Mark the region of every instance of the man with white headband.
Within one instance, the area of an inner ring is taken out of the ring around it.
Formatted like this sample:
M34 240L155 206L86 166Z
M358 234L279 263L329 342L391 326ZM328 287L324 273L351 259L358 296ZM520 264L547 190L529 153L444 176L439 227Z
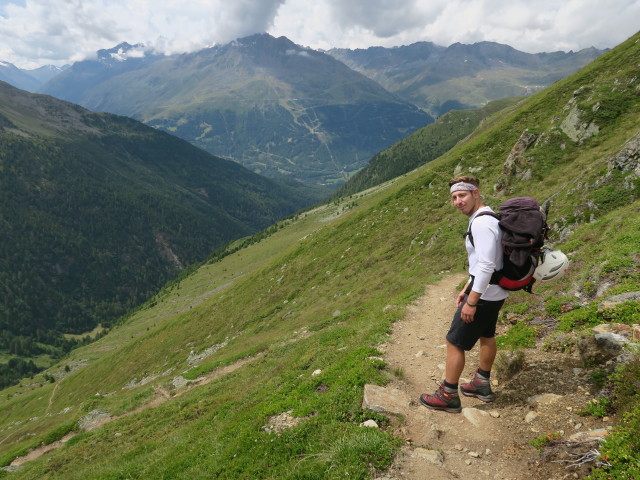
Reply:
M458 414L462 410L458 389L466 396L475 397L484 402L490 402L494 400L490 382L490 373L497 351L495 336L498 314L508 293L498 285L490 284L491 275L502 268L502 232L498 225L498 220L490 215L482 215L475 219L481 211L493 211L484 204L478 188L480 180L471 176L459 176L449 182L452 205L469 218L469 227L468 231L472 231L473 243L467 236L465 242L468 255L470 279L457 296L457 308L449 331L446 336L446 357L445 380L434 394L422 394L419 401L426 407ZM465 352L471 350L480 341L479 365L471 382L458 385L465 365Z

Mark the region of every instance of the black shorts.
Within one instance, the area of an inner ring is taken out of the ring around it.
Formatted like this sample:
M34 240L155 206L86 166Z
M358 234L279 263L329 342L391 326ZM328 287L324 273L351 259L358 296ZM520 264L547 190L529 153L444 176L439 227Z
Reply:
M464 302L460 306L455 313L453 319L450 329L446 336L446 340L452 344L466 351L471 350L480 337L489 338L495 337L497 320L500 310L505 300L493 301L479 300L477 306L473 321L470 323L463 322L461 318L461 312ZM467 295L464 300L466 303Z

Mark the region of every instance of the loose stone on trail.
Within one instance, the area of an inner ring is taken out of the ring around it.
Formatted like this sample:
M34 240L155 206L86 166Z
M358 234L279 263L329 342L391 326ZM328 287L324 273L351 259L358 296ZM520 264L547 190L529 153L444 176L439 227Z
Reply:
M368 384L364 386L363 408L380 413L401 414L405 413L410 406L410 399L408 395L396 389L389 389L375 385Z

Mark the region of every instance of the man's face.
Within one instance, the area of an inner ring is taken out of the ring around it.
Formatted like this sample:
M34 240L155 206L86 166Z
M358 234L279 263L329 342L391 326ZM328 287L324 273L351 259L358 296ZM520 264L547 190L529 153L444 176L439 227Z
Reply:
M456 191L451 194L451 200L453 205L462 213L467 216L471 216L477 209L478 202L479 198L479 191L478 189L471 191L466 190Z

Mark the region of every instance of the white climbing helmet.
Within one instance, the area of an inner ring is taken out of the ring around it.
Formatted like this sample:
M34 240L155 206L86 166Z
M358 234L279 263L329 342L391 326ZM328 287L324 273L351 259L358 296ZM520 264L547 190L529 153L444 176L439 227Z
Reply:
M554 250L546 249L543 254L539 264L536 268L533 275L536 280L546 281L562 277L568 269L569 261L565 254L559 250Z

